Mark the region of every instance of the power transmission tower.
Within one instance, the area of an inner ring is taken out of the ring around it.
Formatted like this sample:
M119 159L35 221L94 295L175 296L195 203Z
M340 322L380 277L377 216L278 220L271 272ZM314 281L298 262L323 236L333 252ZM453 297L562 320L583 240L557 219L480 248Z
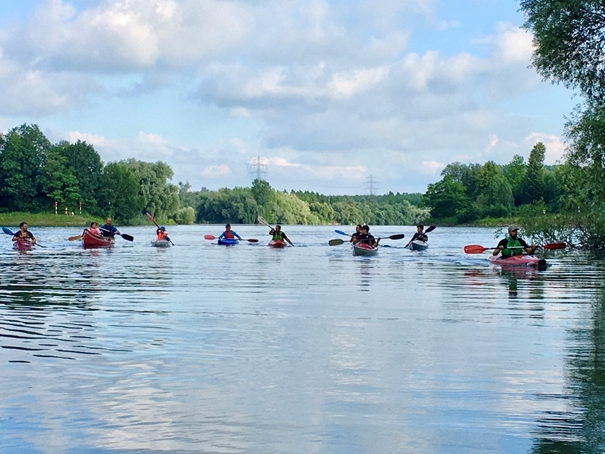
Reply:
M364 186L364 190L368 191L369 195L373 196L376 195L376 191L378 188L378 182L373 179L373 175L370 175L367 181L365 182Z
M252 164L250 165L251 171L250 169L249 173L252 177L253 175L253 179L263 180L266 181L266 177L267 173L266 169L267 167L263 162L259 156L254 159Z

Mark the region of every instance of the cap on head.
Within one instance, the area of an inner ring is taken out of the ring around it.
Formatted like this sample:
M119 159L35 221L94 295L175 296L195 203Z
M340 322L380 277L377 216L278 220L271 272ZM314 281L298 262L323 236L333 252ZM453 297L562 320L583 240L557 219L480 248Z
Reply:
M510 225L508 228L508 232L511 233L514 231L518 231L520 229L514 225Z
M167 229L163 226L161 226L160 229L161 231L165 231Z

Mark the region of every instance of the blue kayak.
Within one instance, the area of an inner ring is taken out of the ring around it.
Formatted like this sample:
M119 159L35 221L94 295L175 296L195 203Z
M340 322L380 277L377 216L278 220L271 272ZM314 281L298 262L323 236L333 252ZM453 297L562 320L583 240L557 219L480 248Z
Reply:
M223 238L218 240L218 244L221 245L237 245L239 242L239 240L237 239Z

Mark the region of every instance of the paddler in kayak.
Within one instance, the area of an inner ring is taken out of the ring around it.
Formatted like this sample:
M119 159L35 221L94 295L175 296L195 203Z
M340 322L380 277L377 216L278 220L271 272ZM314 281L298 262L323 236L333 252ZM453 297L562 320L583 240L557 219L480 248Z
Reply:
M358 239L352 243L355 244L366 244L370 246L374 247L378 246L380 239L376 239L373 235L369 234L370 229L368 225L363 225L361 228L361 234L356 238Z
M99 228L99 223L97 222L91 222L89 227L88 229L89 233L90 233L98 237L102 237L101 232Z
M284 241L288 243L293 246L292 242L290 240L286 235L281 229L281 225L276 225L275 228L270 230L269 234L272 235L272 240L275 241Z
M226 223L225 227L225 231L220 235L218 239L220 240L224 238L227 239L235 239L242 240L242 239L236 232L231 229L231 225Z
M157 240L164 241L170 241L169 237L168 236L168 232L167 232L165 227L163 225L156 230Z
M24 240L28 240L32 242L32 244L36 244L36 239L33 234L29 231L28 230L28 226L26 222L21 222L19 226L19 231L18 231L13 235L12 240L13 241Z
M493 255L496 256L501 252L504 259L512 256L525 254L529 255L533 255L538 246L536 245L529 245L522 239L518 237L518 232L519 228L513 225L508 227L508 235L498 243L497 248L493 251Z
M361 227L363 227L359 224L355 226L356 231L353 235L352 233L350 241L352 243L356 243L358 239L361 234Z
M113 238L116 234L120 235L119 231L116 227L112 225L112 219L108 217L107 219L106 217L106 222L101 228L100 226L101 233L103 237L108 237Z
M424 231L424 226L420 224L419 224L415 227L417 227L417 231L411 239L406 245L405 247L407 248L411 245L413 241L418 240L423 242L427 242L428 241L428 237Z

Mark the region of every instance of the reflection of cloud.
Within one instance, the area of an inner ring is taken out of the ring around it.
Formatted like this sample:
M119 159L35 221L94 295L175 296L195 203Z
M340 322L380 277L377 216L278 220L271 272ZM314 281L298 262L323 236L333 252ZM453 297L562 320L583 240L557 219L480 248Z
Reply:
M213 166L209 166L205 168L202 172L202 176L210 177L212 178L225 176L233 174L229 166L222 164L224 165Z

